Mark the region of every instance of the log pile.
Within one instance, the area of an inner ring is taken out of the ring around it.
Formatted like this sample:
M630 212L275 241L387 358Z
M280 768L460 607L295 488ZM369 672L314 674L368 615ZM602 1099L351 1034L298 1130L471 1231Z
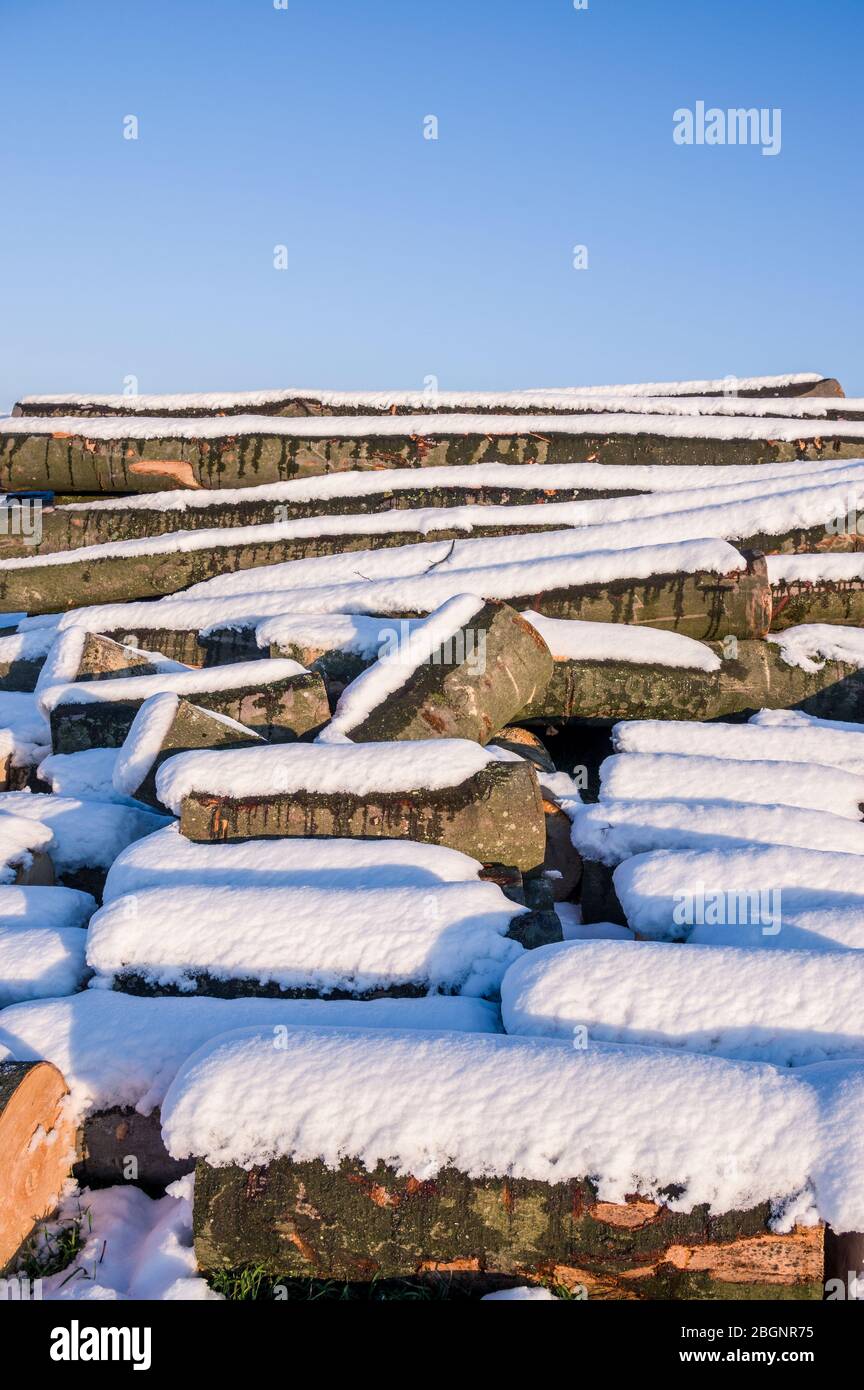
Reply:
M471 1291L536 1282L603 1299L820 1298L838 1252L862 1249L864 1196L841 1142L864 1093L864 1023L860 1003L864 919L864 556L856 497L864 488L864 402L848 401L831 377L744 380L732 399L718 382L503 394L272 392L216 397L26 397L0 425L0 601L11 614L0 645L0 1181L9 1195L0 1232L0 1269L9 1268L70 1177L94 1186L132 1180L152 1194L195 1168L194 1254L203 1277L252 1265L277 1279L458 1281Z

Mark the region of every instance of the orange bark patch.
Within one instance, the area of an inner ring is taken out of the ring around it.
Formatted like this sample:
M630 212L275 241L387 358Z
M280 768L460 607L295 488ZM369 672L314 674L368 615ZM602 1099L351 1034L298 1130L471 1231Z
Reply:
M143 459L130 465L128 470L130 474L141 475L162 476L173 479L179 488L200 489L202 485L196 480L191 462L179 460L151 460Z
M598 1202L589 1210L588 1215L594 1219L617 1228L630 1229L639 1229L659 1219L666 1209L652 1202L637 1199L623 1204Z

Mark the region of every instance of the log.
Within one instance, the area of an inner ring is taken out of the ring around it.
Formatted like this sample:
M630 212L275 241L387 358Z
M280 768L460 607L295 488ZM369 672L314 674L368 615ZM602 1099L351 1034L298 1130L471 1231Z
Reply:
M0 1067L0 1187L4 1195L0 1209L0 1273L8 1271L21 1247L30 1235L36 1223L50 1214L58 1202L64 1182L70 1175L75 1149L75 1132L63 1105L68 1092L63 1076L52 1064L44 1062L1 1062Z
M819 1299L822 1294L822 1228L806 1226L779 1237L770 1230L770 1204L710 1217L704 1206L683 1214L634 1195L625 1205L597 1201L596 1188L586 1179L554 1183L508 1178L472 1178L452 1167L438 1172L432 1180L400 1175L381 1162L372 1171L347 1158L336 1171L318 1160L301 1162L280 1158L261 1168L215 1167L201 1160L196 1166L193 1231L198 1265L205 1272L254 1265L275 1276L353 1281L459 1272L478 1284L496 1273L585 1289L589 1298L744 1300L774 1298Z
M864 626L864 577L833 581L829 580L785 579L772 582L772 607L771 630L777 632L800 624L819 623L853 626Z
M635 411L644 408L645 401L684 398L726 397L727 409L737 399L844 397L843 390L836 378L821 378L816 374L801 374L794 377L737 378L655 384L649 396L647 387L627 385L542 391L490 392L391 391L385 392L285 391L151 395L76 395L24 397L14 404L13 416L52 417L150 416L195 418L253 413L264 415L294 417L415 413L419 410L430 413L446 413L468 409L479 412L502 410L528 414L554 409L566 413L602 408L603 397L629 398Z
M165 761L176 754L204 748L237 748L262 741L260 735L177 696L168 694L153 696L144 701L122 745L115 774L115 788L121 785L124 793L160 812L164 809L156 793L156 774ZM141 723L155 712L155 702L160 702L165 709L159 712L166 725L157 749L141 750Z
M763 708L798 708L821 717L854 720L864 717L864 674L854 665L831 660L812 673L786 663L775 644L762 641L738 641L732 651L721 643L707 643L723 659L719 671L711 671L618 661L556 661L544 698L523 710L520 718L552 720L580 719L610 724L621 720L655 718L706 720L754 713Z
M155 653L122 643L104 635L87 632L84 636L83 644L76 674L71 678L75 681L88 681L152 675L158 675L160 667L152 660Z
M346 793L323 794L310 790L281 795L262 795L240 799L194 791L183 797L180 820L181 834L194 841L225 841L287 837L330 837L406 839L456 848L482 862L512 866L525 872L542 867L545 853L545 825L542 800L534 772L526 762L490 763L456 787L363 795Z
M8 491L41 490L79 494L156 492L168 489L244 487L359 468L448 466L482 463L568 463L576 459L615 464L736 465L809 459L860 458L864 452L864 427L857 422L817 423L774 419L752 422L738 438L729 433L724 420L698 419L689 434L668 431L662 417L615 415L576 418L547 415L533 417L531 430L519 428L517 416L455 416L453 426L427 416L407 416L361 429L334 421L260 421L248 416L233 431L215 421L155 421L148 429L140 419L135 422L13 419L0 422L0 487Z
M206 673L190 673L194 679L167 676L154 677L152 683L141 678L110 682L111 694L101 695L108 683L99 682L99 695L90 696L91 685L84 681L50 690L50 717L53 752L70 753L89 748L121 747L141 706L151 694L167 691L187 696L204 709L233 720L274 742L284 742L315 733L329 720L329 707L321 676L307 672L287 675L256 662L250 670L241 664L232 683L208 677Z
M859 1290L864 1279L864 1232L837 1232L830 1225L825 1227L824 1238L824 1301L851 1300L860 1301L863 1295Z
M360 688L346 692L334 722L355 742L377 742L397 739L466 738L485 743L528 704L541 702L553 668L551 653L535 628L505 603L471 603L475 611L453 627L446 639L431 651L412 650L411 640L376 661L362 680L373 683L394 673L398 679L407 668L407 678L394 689L381 688L376 704L356 721L350 714L352 697L362 699ZM442 616L451 605L466 607L465 600L456 598L438 612ZM418 631L415 641L423 639L423 630Z

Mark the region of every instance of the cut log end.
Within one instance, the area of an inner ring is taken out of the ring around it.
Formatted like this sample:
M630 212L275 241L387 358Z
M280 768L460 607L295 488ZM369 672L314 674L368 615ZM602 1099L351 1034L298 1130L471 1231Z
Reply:
M10 1062L0 1064L0 1188L4 1196L0 1208L0 1271L8 1269L37 1222L50 1214L56 1205L65 1181L71 1174L75 1150L75 1130L64 1102L68 1093L62 1074L48 1062Z

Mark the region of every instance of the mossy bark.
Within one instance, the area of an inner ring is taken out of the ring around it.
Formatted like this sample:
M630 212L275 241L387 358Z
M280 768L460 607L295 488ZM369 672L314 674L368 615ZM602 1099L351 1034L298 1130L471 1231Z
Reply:
M708 672L696 669L614 661L556 661L544 698L523 710L521 719L583 719L609 723L630 719L713 719L752 713L761 708L799 708L831 718L858 719L864 715L864 672L849 664L829 660L815 673L788 665L775 644L762 641L740 641L728 649L720 643L706 644L722 658L719 670Z
M855 626L864 626L864 578L851 580L810 582L806 581L784 581L772 584L772 612L771 629L776 632L799 624L820 623Z
M545 825L542 800L534 770L526 763L492 763L457 786L436 790L419 788L398 793L360 795L305 792L238 799L199 792L190 793L182 802L180 826L185 837L198 841L230 841L254 838L317 837L409 839L458 849L484 863L504 864L528 871L542 867L545 851Z
M280 1160L248 1170L197 1163L193 1223L196 1257L203 1272L254 1264L272 1275L360 1281L458 1270L481 1279L491 1273L511 1274L532 1281L582 1286L591 1298L820 1298L822 1269L822 1230L818 1227L777 1236L769 1230L770 1205L711 1217L703 1206L684 1214L635 1196L625 1204L599 1202L591 1182L577 1179L553 1184L523 1179L470 1177L452 1167L430 1179L400 1176L383 1163L371 1170L347 1158L336 1171L317 1161Z
M552 655L537 630L505 603L486 602L475 615L408 675L403 685L383 698L348 734L354 742L377 742L398 739L465 738L485 743L528 704L541 702L553 668ZM400 654L391 652L385 660L399 662Z
M205 677L199 690L194 691L194 702L206 710L226 715L273 742L284 742L317 732L329 718L329 706L321 677L311 672L267 682L265 667L260 683L207 690ZM70 702L57 705L51 712L52 745L55 752L68 753L99 747L121 747L143 700L128 699Z
M793 441L667 436L661 433L619 434L605 430L600 422L594 434L559 431L545 436L527 430L512 434L342 435L335 423L331 435L309 438L301 435L229 434L213 439L156 438L103 440L88 437L85 425L79 433L11 434L0 429L0 488L7 490L48 490L73 494L132 493L162 491L170 488L251 486L354 469L433 466L482 463L558 463L582 459L612 464L721 465L854 458L864 455L864 425L860 439L832 436L829 421L823 434Z

